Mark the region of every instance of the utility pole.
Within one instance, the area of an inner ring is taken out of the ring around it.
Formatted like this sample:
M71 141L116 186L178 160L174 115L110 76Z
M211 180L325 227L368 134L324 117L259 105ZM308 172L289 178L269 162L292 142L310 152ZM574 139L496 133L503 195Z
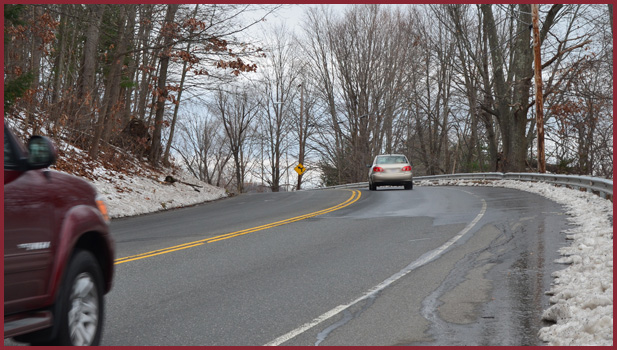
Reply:
M534 72L536 91L536 115L538 143L538 173L546 173L545 155L544 134L543 111L542 76L542 70L540 46L539 21L539 12L537 4L531 4L532 12L533 41L534 45Z

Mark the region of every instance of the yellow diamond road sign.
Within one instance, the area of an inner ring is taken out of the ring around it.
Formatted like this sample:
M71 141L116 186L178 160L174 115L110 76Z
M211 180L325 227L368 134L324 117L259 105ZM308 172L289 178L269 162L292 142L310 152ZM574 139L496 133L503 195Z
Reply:
M297 164L299 165L294 168L294 170L300 175L302 175L306 170L306 168L301 164Z

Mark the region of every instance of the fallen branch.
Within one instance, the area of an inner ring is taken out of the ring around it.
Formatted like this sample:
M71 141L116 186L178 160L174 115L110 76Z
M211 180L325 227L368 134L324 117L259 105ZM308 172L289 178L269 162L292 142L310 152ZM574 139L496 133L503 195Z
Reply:
M166 175L164 182L162 183L168 184L172 184L177 182L180 183L191 186L198 192L197 188L203 188L203 186L198 185L189 183L175 179L175 178L169 175L167 177Z

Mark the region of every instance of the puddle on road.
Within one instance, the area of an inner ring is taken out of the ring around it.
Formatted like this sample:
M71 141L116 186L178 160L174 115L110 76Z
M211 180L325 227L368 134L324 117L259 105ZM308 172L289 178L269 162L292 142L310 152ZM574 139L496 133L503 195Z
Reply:
M546 307L545 250L544 223L534 223L530 225L538 228L532 235L524 232L524 226L511 224L510 229L500 229L491 225L484 226L472 239L482 238L490 248L469 254L463 258L451 272L442 285L424 300L421 314L432 323L430 333L434 341L414 343L408 345L466 346L470 345L493 346L505 345L528 346L544 345L537 335L538 330L545 325L539 316ZM514 234L519 240L521 232L529 241L514 249L510 248L512 237L507 237L505 233L514 227L519 231Z

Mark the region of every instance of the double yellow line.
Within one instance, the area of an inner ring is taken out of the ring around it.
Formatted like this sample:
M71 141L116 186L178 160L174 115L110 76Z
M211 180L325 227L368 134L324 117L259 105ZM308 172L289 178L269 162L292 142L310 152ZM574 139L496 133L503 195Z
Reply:
M189 248L196 247L208 243L212 243L223 240L279 226L299 221L338 210L346 207L358 201L361 195L360 190L353 190L351 197L344 202L332 207L323 210L271 223L251 228L204 239L183 244L161 249L139 254L117 259L115 261L115 265L147 258Z

